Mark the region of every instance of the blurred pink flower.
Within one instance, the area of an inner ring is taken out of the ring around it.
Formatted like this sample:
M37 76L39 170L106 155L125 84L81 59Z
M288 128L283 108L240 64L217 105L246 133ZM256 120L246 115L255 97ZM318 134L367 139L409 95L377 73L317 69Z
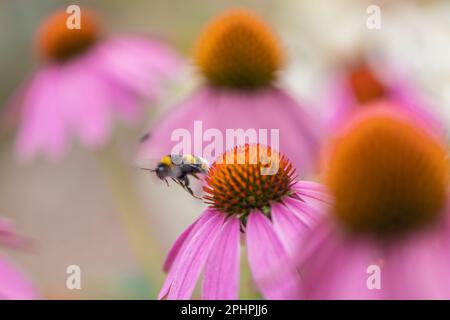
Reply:
M163 81L174 77L181 64L177 56L161 42L141 36L127 35L104 38L99 30L96 18L83 8L81 19L81 29L68 30L66 23L69 15L62 11L54 13L44 21L37 35L37 43L40 54L44 60L39 68L14 97L8 111L18 113L18 131L16 143L16 150L20 159L30 159L40 152L52 159L59 158L65 151L72 136L76 136L85 147L96 148L103 146L110 137L114 118L118 117L127 122L136 122L142 115L141 101L143 97L153 103L160 97Z
M37 296L36 292L30 283L17 268L10 264L6 258L0 255L0 299L18 299L22 300L29 299L36 299ZM3 246L13 248L23 247L26 241L15 234L13 227L10 221L2 218L0 218L0 246Z
M244 235L250 268L256 285L263 296L268 299L295 299L301 295L301 283L299 274L292 259L302 242L304 236L316 223L319 218L319 214L327 204L329 199L324 187L313 182L295 181L293 176L296 171L284 156L279 156L279 171L273 175L263 175L259 172L262 167L260 160L253 162L249 159L250 152L257 150L258 154L275 154L269 149L257 145L237 147L221 157L223 162L213 164L206 178L205 199L209 206L195 223L183 232L175 242L166 259L164 270L169 273L159 295L159 299L189 299L203 269L202 299L238 299L239 284L240 236ZM234 155L236 159L247 157L246 163L234 164L226 163L227 155ZM240 180L240 176L248 178Z
M314 117L287 93L275 85L279 70L284 63L284 57L277 39L263 22L248 12L241 10L232 10L212 21L201 36L196 49L195 62L206 82L188 98L175 107L152 128L147 140L142 146L139 157L157 159L171 152L178 142L172 140L171 134L177 129L186 129L194 135L194 121L201 121L204 130L217 128L225 137L226 129L260 130L268 128L269 134L267 141L247 141L242 143L260 143L271 145L270 132L273 128L279 130L279 144L278 149L289 157L295 165L301 168L303 174L309 174L313 171L318 151L319 129ZM217 150L216 156L240 143L235 141L228 141L228 145L223 144L221 150ZM201 143L202 150L212 142L205 137L200 143L195 140L195 144ZM197 154L211 161L216 160L208 155Z
M340 133L331 152L325 176L329 188L334 198L334 205L330 215L324 215L318 227L305 237L303 249L300 253L300 268L303 280L303 297L307 299L450 299L450 213L448 205L448 163L446 150L440 139L409 114L379 103L355 116Z
M418 89L408 80L400 76L400 72L387 72L373 69L370 65L363 61L359 61L354 63L343 70L335 74L329 84L326 94L323 95L323 102L325 106L327 118L326 121L326 127L331 133L339 129L354 112L357 112L374 102L381 100L388 100L394 102L393 106L397 107L415 117L426 125L435 130L443 131L443 125L433 113L429 103L425 97L420 94Z

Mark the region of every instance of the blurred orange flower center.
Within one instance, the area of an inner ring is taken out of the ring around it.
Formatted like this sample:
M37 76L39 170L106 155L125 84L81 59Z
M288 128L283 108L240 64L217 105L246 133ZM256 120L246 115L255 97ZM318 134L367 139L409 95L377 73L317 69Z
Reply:
M384 85L372 70L365 64L363 64L352 70L348 75L348 80L351 88L356 99L360 103L364 103L373 101L383 97L386 95L387 89Z
M204 190L206 194L204 198L209 205L223 213L239 215L245 221L246 217L250 211L257 209L261 210L264 214L269 214L270 202L279 202L283 197L291 194L291 187L295 182L293 177L295 170L292 165L286 157L271 149L260 145L247 145L236 147L232 150L225 153L212 165L206 178L206 183Z
M435 221L440 215L446 202L448 181L448 167L446 150L437 140L407 120L385 113L378 113L364 118L355 123L338 139L330 159L326 176L327 183L335 197L335 213L340 221L352 231L382 235L398 234Z
M80 14L79 28L73 27L70 21L71 15L63 11L59 11L48 17L41 25L38 30L36 37L38 50L41 56L47 59L59 61L64 61L80 54L93 45L99 39L99 31L96 18L84 9Z
M244 10L232 10L217 18L208 25L199 39L195 53L195 59L199 69L211 84L216 86L242 89L251 89L263 87L269 85L275 80L277 71L282 67L283 55L278 40L266 24L257 17Z

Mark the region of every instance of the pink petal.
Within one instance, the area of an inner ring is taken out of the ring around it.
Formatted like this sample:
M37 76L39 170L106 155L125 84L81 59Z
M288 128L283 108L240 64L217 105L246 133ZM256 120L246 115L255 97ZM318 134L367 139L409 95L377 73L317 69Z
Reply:
M310 228L314 228L322 218L326 211L319 208L315 208L308 203L291 197L283 197L283 203L288 207L290 211L298 217L304 224Z
M299 297L301 293L301 282L299 274L293 264L276 233L270 221L261 212L255 211L250 213L246 228L246 240L249 263L256 284L263 295L267 299L295 299Z
M72 129L80 138L84 145L94 148L104 145L109 137L112 129L112 115L113 103L111 99L113 92L103 80L92 72L92 67L89 59L84 59L65 67L63 74L64 78L60 88L62 96L64 97L66 117Z
M28 160L35 156L39 151L43 151L46 155L52 159L56 159L60 157L66 148L67 140L67 132L65 120L62 111L63 106L61 102L58 90L58 86L60 82L60 71L58 67L54 66L49 66L39 71L32 80L25 96L24 105L21 122L16 143L16 148L19 158L23 160Z
M12 248L23 248L27 246L28 245L28 241L27 240L23 238L18 236L15 231L13 223L9 220L8 219L0 218L0 245L6 246Z
M2 257L0 255L0 299L14 299L21 300L36 299L37 297L36 293L30 284L19 271L18 271Z
M400 75L398 71L382 75L385 79L381 79L385 84L389 91L387 95L379 100L386 100L393 102L392 106L402 111L407 113L433 132L440 134L444 133L443 124L432 111L434 109L430 107L430 101L428 101L420 94L420 90L409 81ZM329 134L332 134L341 127L354 112L358 112L361 106L355 98L352 91L347 82L345 74L336 74L333 78L329 86L327 94L323 95L326 100L322 102L326 110L325 114L330 115L326 121Z
M113 92L111 96L112 104L120 119L121 119L126 123L133 124L137 122L142 119L142 111L143 113L142 103L141 99L136 95L129 92L123 88L116 86L117 87L112 86L112 90Z
M327 130L329 135L333 135L342 125L353 111L358 107L358 103L355 98L352 89L348 84L347 76L344 72L340 74L336 74L331 77L330 83L326 85L326 93L322 95L320 99L323 100L318 104L321 104L325 112L324 111L326 125L325 129Z
M391 297L385 270L381 269L381 289L371 289L366 285L369 278L368 267L372 265L382 266L384 256L376 244L368 239L357 237L346 237L332 223L325 222L306 237L304 250L302 250L300 261L300 269L302 273L304 293L303 298L309 299L387 299Z
M192 224L184 231L181 234L176 240L175 242L169 251L169 252L164 263L163 269L165 272L169 272L180 250L189 236L191 232L198 220Z
M271 214L273 226L275 231L282 242L285 249L292 259L297 256L302 247L302 243L305 236L310 230L310 226L300 219L299 219L297 215L291 212L285 205L278 203L271 205Z
M210 252L212 246L221 228L225 217L221 214L211 210L207 210L198 221L180 249L169 273L159 295L159 299L166 298L172 300L179 300L189 299L195 287L196 282Z
M176 142L171 141L171 137L174 130L181 128L187 128L192 135L194 121L201 120L204 126L214 122L215 113L213 112L213 108L204 108L210 103L213 98L212 93L207 90L200 90L194 94L181 104L169 111L158 123L156 127L151 130L149 139L143 143L139 151L139 157L143 159L158 159L164 155L171 152L172 148L176 145ZM197 152L187 150L183 153L189 153L194 154ZM208 158L207 160L211 162L214 158ZM221 150L219 150L216 156L220 154Z
M218 90L205 87L195 93L177 107L169 111L151 131L150 139L142 146L141 156L147 158L157 158L167 153L177 145L179 141L171 141L171 136L175 129L186 129L191 135L192 140L198 138L200 151L195 148L193 140L191 150L185 150L185 153L199 154L212 142L202 140L202 136L194 136L194 122L198 120L202 122L203 129L200 135L208 129L216 129L221 132L224 141L221 150L217 150L216 155L198 154L209 161L214 161L216 157L224 151L233 147L237 141L226 146L225 135L227 129L254 129L258 135L259 129L267 129L267 141L258 141L263 144L272 145L270 134L272 129L279 130L279 146L276 147L287 156L301 172L305 176L313 171L318 150L319 130L312 119L295 100L281 90L272 88L251 93L245 93L226 90Z
M136 94L143 95L152 100L156 99L160 94L162 87L162 82L171 78L175 77L181 66L181 59L170 49L162 43L142 37L132 36L122 36L107 40L97 48L97 53L99 62L95 67L98 71L115 84L121 87L124 87Z
M333 198L324 185L312 182L306 181L299 181L294 185L292 187L297 193L301 198L307 202L312 203L319 205L331 205L333 202Z
M229 217L222 228L221 232L217 238L212 249L205 266L204 278L202 290L202 298L212 300L233 300L237 299L239 287L239 255L240 223L239 219L235 217Z
M428 129L438 135L441 135L445 133L444 124L432 110L437 110L437 106L433 106L430 100L426 98L422 93L423 91L419 88L411 83L412 82L403 78L402 80L398 75L393 77L395 79L390 83L391 93L390 101L391 99L399 108L418 120Z
M327 188L322 184L315 182L310 181L300 180L294 185L297 190L302 191L302 190L316 192L326 195L328 192Z
M450 299L450 274L449 270L450 262L450 253L448 247L448 243L449 229L441 226L430 226L430 228L399 241L389 246L386 251L385 266L385 273L389 278L385 281L390 283L390 287L393 299Z

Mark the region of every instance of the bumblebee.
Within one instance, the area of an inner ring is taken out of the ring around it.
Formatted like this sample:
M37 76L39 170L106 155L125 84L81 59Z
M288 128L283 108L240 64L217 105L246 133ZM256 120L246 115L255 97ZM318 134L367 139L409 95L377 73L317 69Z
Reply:
M197 199L189 185L189 176L199 179L198 174L206 174L209 169L209 164L205 159L192 155L179 155L171 154L165 156L160 160L155 169L147 169L143 168L144 170L148 170L155 173L158 178L165 181L169 185L167 178L170 178Z

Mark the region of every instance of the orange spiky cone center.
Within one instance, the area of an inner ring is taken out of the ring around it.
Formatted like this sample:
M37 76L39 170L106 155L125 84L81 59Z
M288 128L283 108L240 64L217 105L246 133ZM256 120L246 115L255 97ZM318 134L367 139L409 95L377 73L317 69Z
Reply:
M348 75L348 82L353 92L355 98L358 102L362 104L380 99L386 96L387 92L387 88L385 86L373 71L367 64L361 64L351 70Z
M219 211L229 215L237 215L245 221L246 217L251 211L256 209L270 216L270 202L279 202L283 197L292 195L291 188L295 182L294 179L295 170L287 158L275 151L273 151L268 147L257 145L246 145L244 146L236 147L232 150L225 153L212 165L206 178L206 184L204 188L205 194L204 199L209 205Z
M326 178L327 183L335 197L335 213L338 219L350 230L363 233L371 233L384 236L401 233L429 224L439 218L446 202L448 181L448 166L446 150L437 140L408 120L397 118L391 114L382 113L372 115L354 123L337 141L330 158Z
M79 29L73 26L70 20L74 18L64 11L59 11L48 17L41 25L38 30L36 37L37 47L40 55L45 59L56 61L65 61L82 53L96 43L100 36L97 20L91 13L86 10L81 10Z
M277 73L283 63L283 55L276 37L265 23L252 14L244 10L232 10L217 18L208 25L199 39L195 52L195 61L200 71L212 85L237 89L254 89L270 85L276 79Z

